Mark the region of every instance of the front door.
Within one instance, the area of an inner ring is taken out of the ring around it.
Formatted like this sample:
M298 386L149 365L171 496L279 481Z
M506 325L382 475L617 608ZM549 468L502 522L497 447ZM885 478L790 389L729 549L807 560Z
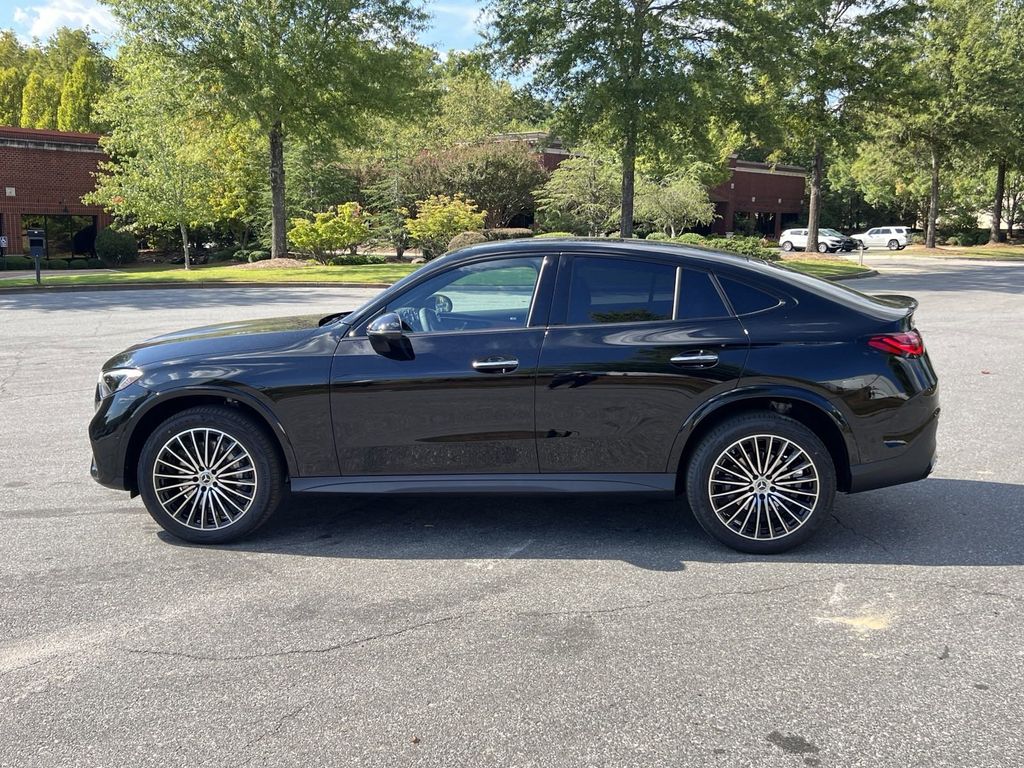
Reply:
M340 470L343 475L385 475L499 473L534 473L538 471L534 421L534 385L548 307L540 307L538 283L554 279L554 261L537 256L497 257L458 266L410 287L380 311L394 312L402 319L409 355L388 357L373 350L364 327L354 329L339 345L332 370L331 407Z
M666 464L681 425L700 402L735 386L745 364L748 342L740 322L729 314L712 277L707 272L681 267L670 261L563 255L551 325L543 347L537 380L537 429L541 472L665 473L676 470Z

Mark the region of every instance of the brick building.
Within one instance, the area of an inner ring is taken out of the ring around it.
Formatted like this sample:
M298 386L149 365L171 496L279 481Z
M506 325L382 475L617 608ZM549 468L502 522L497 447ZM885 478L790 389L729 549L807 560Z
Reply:
M716 218L708 229L716 233L759 234L777 239L783 230L803 224L806 216L804 205L806 170L797 166L779 165L772 166L766 163L742 160L732 157L729 164L730 174L728 180L709 190L709 197L715 205Z
M81 197L95 188L93 176L104 157L97 135L0 126L0 234L8 238L7 254L28 253L27 230L41 230L45 236L45 257L59 258L92 252L96 232L110 223L110 217L101 207L82 204Z

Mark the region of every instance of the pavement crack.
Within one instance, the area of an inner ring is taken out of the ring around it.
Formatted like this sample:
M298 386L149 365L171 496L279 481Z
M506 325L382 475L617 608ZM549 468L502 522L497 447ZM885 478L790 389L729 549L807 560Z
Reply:
M285 725L289 721L301 714L304 710L308 708L311 702L307 702L285 713L276 719L272 725L256 737L250 740L239 750L244 753L277 734ZM251 755L242 761L234 764L234 768L242 768L251 764L259 755Z
M142 648L122 647L123 651L130 654L189 659L195 661L244 661L300 655L328 654L349 648L368 644L378 641L391 639L413 631L458 620L472 615L468 613L448 616L407 626L396 630L361 637L321 647L301 648L261 653L229 655L196 654L185 651L172 651Z
M882 542L864 533L843 520L833 513L832 517L840 527L867 541L881 549L895 561L897 558L896 554Z

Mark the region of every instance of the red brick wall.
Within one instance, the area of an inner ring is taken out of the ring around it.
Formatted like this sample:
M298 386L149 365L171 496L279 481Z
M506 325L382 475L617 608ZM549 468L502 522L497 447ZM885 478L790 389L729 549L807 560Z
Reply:
M81 197L94 189L93 174L105 156L99 149L97 136L0 127L0 216L2 220L2 233L8 237L8 254L23 253L21 215L35 213L97 216L98 230L108 225L111 218L101 207L82 204ZM5 190L9 187L15 188L15 196L8 197Z

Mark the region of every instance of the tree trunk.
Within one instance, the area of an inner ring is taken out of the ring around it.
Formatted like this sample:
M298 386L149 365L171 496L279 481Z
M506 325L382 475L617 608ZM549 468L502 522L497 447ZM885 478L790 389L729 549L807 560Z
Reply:
M931 182L926 234L926 247L932 249L936 248L936 234L939 200L939 167L940 163L938 149L934 147L931 150Z
M189 270L191 266L190 246L188 230L186 224L180 223L179 225L182 241L184 256L184 261L185 269Z
M1000 160L997 166L997 171L994 201L990 233L989 242L995 244L999 243L1002 239L1001 228L1002 218L1003 200L1005 192L1005 183L1007 164L1004 160Z
M808 212L808 229L806 251L811 252L817 251L820 213L821 192L824 158L824 152L819 141L815 139L813 154L813 158L810 179L810 190Z
M281 122L277 121L273 126L269 134L269 170L271 190L272 213L271 230L271 258L277 258L287 257L286 217L285 202L285 176L283 152L283 135Z
M622 238L631 238L633 234L634 201L635 189L635 172L637 145L636 126L632 120L627 129L622 155L622 192L621 211L620 234Z

